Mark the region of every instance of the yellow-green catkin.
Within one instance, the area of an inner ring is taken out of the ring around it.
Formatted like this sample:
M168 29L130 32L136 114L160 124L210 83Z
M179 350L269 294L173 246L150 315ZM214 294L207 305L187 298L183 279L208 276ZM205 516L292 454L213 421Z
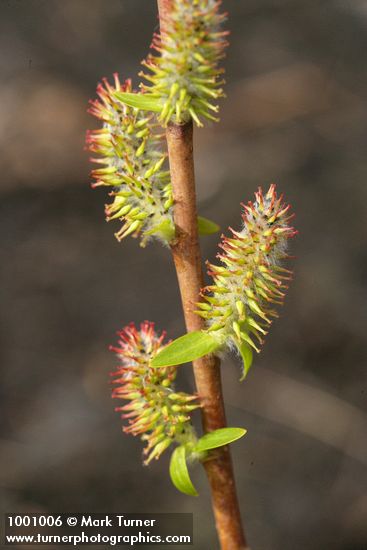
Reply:
M167 244L174 236L174 227L172 215L172 207L173 201L169 173L165 164L167 155L164 149L164 140L152 115L124 104L115 97L115 92L132 92L131 80L127 80L122 85L116 73L113 86L105 79L97 88L98 99L90 102L89 112L103 122L102 127L87 133L87 147L95 156L91 160L99 166L92 171L93 187L104 186L111 188L110 196L114 199L104 207L107 221L118 219L122 221L122 226L115 236L119 241L130 234L141 237L143 247L150 237L155 237Z
M165 32L154 36L152 46L156 53L149 56L143 63L148 72L140 73L148 83L141 86L143 91L160 102L163 107L159 116L161 122L165 125L170 121L177 123L186 123L191 117L198 126L202 126L202 118L217 121L218 99L224 96L223 87L223 70L219 65L227 45L227 32L220 29L227 15L220 12L221 0L173 0L168 19L161 22Z
M243 228L239 232L231 229L232 237L223 237L220 246L222 252L217 256L221 261L221 265L208 264L208 273L213 279L213 283L204 289L197 313L207 321L208 331L226 346L237 347L249 368L251 363L252 349L260 351L259 347L262 343L273 318L277 317L275 306L283 303L287 282L293 273L283 267L283 262L289 257L287 253L287 241L297 233L289 224L293 215L289 214L290 206L283 203L283 196L277 197L275 185L271 185L264 195L260 187L255 196L255 201L244 205Z
M158 459L163 452L174 442L181 444L188 443L196 439L190 419L190 413L199 407L197 396L175 391L173 384L176 376L177 367L155 368L151 367L151 362L164 346L165 332L159 335L155 332L153 323L146 321L141 324L139 329L132 323L119 332L119 345L110 349L117 354L120 361L116 371L112 373L114 387L112 397L128 401L125 405L116 408L127 422L123 429L124 432L139 435L146 444L144 451L145 458L144 463L148 464L154 459Z

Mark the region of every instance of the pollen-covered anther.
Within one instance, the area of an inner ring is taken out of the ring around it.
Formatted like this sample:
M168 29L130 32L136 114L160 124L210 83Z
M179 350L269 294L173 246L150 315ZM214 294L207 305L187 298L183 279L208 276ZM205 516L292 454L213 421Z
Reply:
M149 464L153 459L157 459L175 440L180 441L183 435L191 432L190 413L200 406L197 396L175 391L173 384L176 374L177 367L155 368L151 367L151 363L154 358L164 347L165 332L159 335L155 332L153 323L146 321L140 325L140 330L132 323L119 332L119 346L109 348L115 352L120 360L120 364L116 371L111 374L115 386L111 397L126 400L127 404L116 408L126 422L123 428L124 432L135 436L139 435L146 444L144 451L145 458L144 463Z
M247 345L258 352L273 318L279 317L273 305L282 305L287 287L285 282L291 279L292 272L282 266L283 261L289 258L287 251L287 241L297 233L289 223L293 216L289 212L290 206L283 203L283 196L277 196L274 183L265 194L259 189L255 194L255 201L243 206L243 229L238 231L230 229L232 237L223 236L220 245L222 252L217 255L222 265L207 263L208 273L213 278L213 284L206 287L202 292L203 301L199 304L197 313L207 321L207 329L220 340L230 346L235 345L243 355Z

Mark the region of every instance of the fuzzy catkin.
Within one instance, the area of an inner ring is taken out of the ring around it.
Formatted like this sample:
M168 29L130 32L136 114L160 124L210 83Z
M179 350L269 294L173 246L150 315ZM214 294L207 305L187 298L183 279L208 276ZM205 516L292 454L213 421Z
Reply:
M114 85L109 84L106 79L96 88L99 99L91 102L89 112L103 122L103 127L87 133L87 148L98 156L90 159L100 166L92 171L93 187L104 186L112 188L110 195L114 201L105 207L107 221L119 218L123 223L121 228L115 235L117 239L121 240L128 235L140 236L143 247L152 235L167 244L174 237L174 227L172 215L172 205L173 201L169 173L165 167L166 156L163 137L158 133L157 126L152 115L126 105L116 98L115 92L132 92L131 80L127 80L122 85L116 73Z
M271 185L268 191L264 195L260 187L255 196L255 201L244 205L243 228L239 232L231 229L232 237L223 237L220 246L223 252L217 255L221 261L221 265L208 264L208 273L213 279L213 283L204 289L197 313L207 321L207 330L211 333L224 345L237 347L243 357L247 356L250 364L251 347L257 351L273 319L278 316L274 306L282 304L287 286L285 282L291 278L292 272L283 267L283 262L289 257L287 253L287 241L297 233L288 223L293 216L289 214L290 206L283 203L283 196L277 197L275 185Z
M225 95L221 86L225 83L222 77L224 70L218 66L224 56L227 32L221 30L221 26L227 15L220 12L221 0L172 0L169 19L163 21L164 32L154 35L152 46L158 55L151 55L142 63L149 72L140 73L149 83L141 86L145 93L161 101L162 109L160 116L161 122L166 125L170 121L183 124L192 118L198 126L202 126L201 118L218 121L216 114L218 111L217 100Z
M153 323L146 321L140 324L140 331L132 323L119 332L119 347L110 347L118 356L120 363L116 371L112 373L114 388L111 397L129 401L125 405L116 408L128 422L123 429L124 432L139 435L146 444L144 451L145 459L144 463L149 464L153 458L158 459L163 452L175 441L179 443L187 442L195 438L194 433L190 420L190 413L199 407L196 396L187 394L183 392L175 392L173 384L176 376L177 367L153 368L150 364L153 359L164 347L165 332L159 335L155 332Z

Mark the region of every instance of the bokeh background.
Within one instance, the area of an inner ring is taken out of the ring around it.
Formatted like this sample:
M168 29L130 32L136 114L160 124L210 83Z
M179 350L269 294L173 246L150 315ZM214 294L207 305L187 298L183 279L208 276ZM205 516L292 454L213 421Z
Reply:
M364 0L224 0L230 14L231 44L226 62L228 99L222 106L221 123L196 132L196 165L200 213L219 222L222 228L239 225L239 202L249 200L258 186L276 181L294 207L299 235L293 243L295 276L279 320L275 323L246 383L239 384L240 366L235 358L227 357L222 367L229 424L247 427L248 436L232 447L241 506L252 550L367 550L366 332L367 76L365 57L367 45L367 8ZM111 402L108 374L116 362L107 347L116 341L115 331L130 321L153 319L173 337L182 334L183 324L174 272L168 251L154 243L143 251L133 238L119 244L112 236L118 225L104 223L105 191L90 191L88 156L83 150L85 129L96 124L86 112L88 99L95 96L96 81L117 71L124 77L136 75L157 24L155 0L1 0L0 5L0 184L2 413L0 473L2 511L76 511L115 512L193 511L195 520L195 550L213 550L217 545L206 481L200 467L192 473L201 494L200 500L182 496L171 486L167 473L168 455L143 470L140 441L121 434L121 424ZM202 240L203 256L212 260L216 254L217 235ZM187 388L194 388L189 368L180 372L180 382Z

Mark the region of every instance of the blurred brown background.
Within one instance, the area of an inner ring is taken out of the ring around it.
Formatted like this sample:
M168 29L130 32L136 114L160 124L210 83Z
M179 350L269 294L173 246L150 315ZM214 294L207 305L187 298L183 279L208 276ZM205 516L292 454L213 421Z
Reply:
M221 124L196 132L196 162L200 213L226 226L239 224L239 202L249 200L258 186L276 181L297 212L296 225L301 234L292 244L295 256L295 276L280 319L275 323L246 383L239 384L240 366L234 357L225 358L223 373L229 424L247 427L247 437L232 447L243 514L252 550L367 550L366 331L366 283L367 121L366 90L367 6L363 0L231 0L223 2L230 13L231 44L226 63L228 100L222 105ZM0 136L1 332L3 429L0 444L0 473L3 511L77 511L114 512L193 511L195 519L195 550L217 549L206 481L200 467L192 474L201 492L200 500L182 496L172 488L167 473L168 455L144 470L140 462L141 442L121 434L121 424L109 396L108 373L116 363L107 349L117 330L131 320L153 319L173 337L182 333L183 326L174 271L167 251L154 243L143 251L132 238L119 245L112 235L118 225L104 223L105 191L89 189L87 154L83 150L85 129L95 123L85 112L98 80L117 71L124 77L136 75L157 23L155 0L1 0L0 5ZM203 257L214 259L218 236L203 239ZM182 370L181 384L192 389L191 369Z

